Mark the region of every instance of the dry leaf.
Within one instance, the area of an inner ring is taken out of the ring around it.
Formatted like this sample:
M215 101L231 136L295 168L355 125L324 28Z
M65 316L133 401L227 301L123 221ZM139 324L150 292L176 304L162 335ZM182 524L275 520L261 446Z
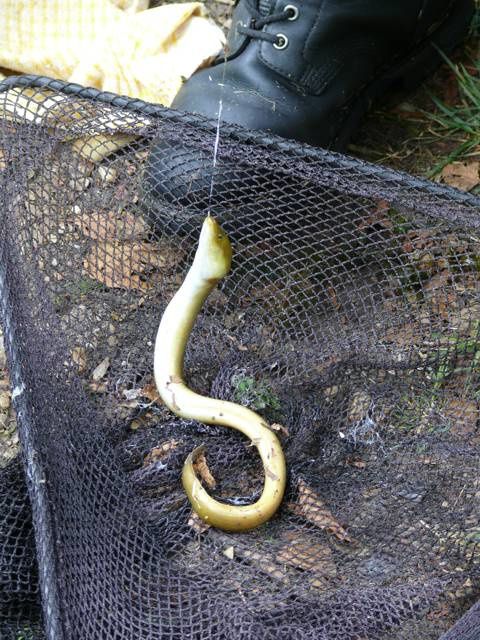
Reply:
M140 239L145 238L148 233L148 228L146 223L140 216L136 216L129 212L123 211L114 212L114 210L109 212L83 213L75 217L74 221L77 227L79 227L84 235L98 241L111 241Z
M105 375L110 365L110 361L108 357L107 357L98 365L97 366L92 373L92 379L95 383L96 382L100 381Z
M140 396L147 398L150 402L160 404L162 403L162 401L155 383L149 383L144 386L140 391Z
M213 489L216 487L216 482L208 467L207 463L206 458L203 452L197 455L195 460L193 464L194 469L197 475L199 475L208 488Z
M154 244L141 241L125 242L101 242L93 246L90 252L85 258L83 264L84 270L87 275L108 287L144 291L150 288L151 284L146 281L146 277L155 269L171 269L178 261L178 254L172 246L158 243Z
M278 565L270 554L243 548L244 549L237 549L237 556L247 560L256 568L271 577L284 583L288 583L288 577L282 567Z
M478 424L480 417L479 404L475 401L464 398L449 398L446 404L443 408L441 413L451 422L451 432L458 436L464 437L468 437L476 433Z
M101 394L106 393L108 388L105 382L90 382L88 386L90 390L92 393Z
M85 348L81 347L74 347L71 352L72 360L77 366L78 373L84 373L87 367L87 357Z
M174 450L182 443L173 439L168 441L167 441L156 447L155 447L145 456L143 466L145 467L156 462L163 460L170 452Z
M326 508L324 503L314 491L308 486L304 480L300 479L298 483L298 495L297 502L288 505L292 512L302 517L319 528L333 535L339 540L343 542L352 542L346 531L334 517L332 513Z
M472 162L454 162L444 167L441 174L442 179L444 183L462 190L468 191L480 183L480 179L479 170L480 164L477 160Z
M334 577L337 573L331 549L328 545L313 542L306 537L296 533L286 536L290 541L279 549L275 559L282 564L286 564L293 567L316 573L323 576Z

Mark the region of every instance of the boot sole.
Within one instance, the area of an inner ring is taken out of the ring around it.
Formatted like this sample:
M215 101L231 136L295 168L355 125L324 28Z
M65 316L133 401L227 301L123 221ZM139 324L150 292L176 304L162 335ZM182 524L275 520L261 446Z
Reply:
M463 0L428 39L424 41L405 58L393 68L373 81L346 107L348 114L341 127L339 134L330 147L337 151L344 151L351 138L359 127L363 118L373 105L384 101L395 92L409 93L420 86L440 65L444 61L439 50L446 54L451 53L467 36L475 8L473 0Z

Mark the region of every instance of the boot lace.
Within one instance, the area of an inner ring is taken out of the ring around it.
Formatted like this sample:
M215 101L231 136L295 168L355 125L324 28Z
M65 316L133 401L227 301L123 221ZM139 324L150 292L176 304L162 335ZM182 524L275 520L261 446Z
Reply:
M272 43L276 49L284 49L288 44L288 38L283 34L273 34L263 31L264 26L277 22L288 21L292 21L297 19L299 12L296 6L287 4L281 12L270 14L272 15L263 16L255 9L249 26L240 24L237 27L237 32L253 39L263 40Z

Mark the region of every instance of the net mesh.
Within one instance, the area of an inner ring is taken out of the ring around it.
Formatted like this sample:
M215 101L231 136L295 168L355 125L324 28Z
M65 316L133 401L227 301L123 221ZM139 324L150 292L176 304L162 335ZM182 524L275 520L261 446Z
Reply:
M212 162L216 131L213 123L163 108L40 78L9 79L1 94L1 311L22 456L0 469L0 637L8 639L142 638L271 640L275 638L331 640L473 638L479 607L448 631L475 602L479 588L480 217L476 197L335 154L222 125L215 169ZM201 221L208 210L219 218L235 245L233 271L207 301L189 340L185 364L189 385L199 392L252 407L274 425L285 452L289 473L287 491L281 510L270 522L249 533L231 534L204 525L192 512L180 482L182 464L193 447L204 443L207 455L197 470L212 496L237 505L255 500L264 482L261 462L244 437L228 429L175 418L158 399L152 377L154 340L161 314L192 262Z

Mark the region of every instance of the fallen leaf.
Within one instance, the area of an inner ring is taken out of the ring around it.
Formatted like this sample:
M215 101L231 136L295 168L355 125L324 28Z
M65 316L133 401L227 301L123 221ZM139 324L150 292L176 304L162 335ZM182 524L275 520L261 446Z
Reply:
M287 565L324 576L334 577L337 573L336 567L333 558L332 551L328 545L313 542L306 537L299 534L294 533L286 536L289 539L287 544L283 545L276 555L276 559L279 563Z
M468 437L476 433L480 417L480 408L478 402L464 398L449 398L442 410L442 414L448 419L451 425L450 429L453 434L463 437Z
M147 398L152 403L162 404L162 401L155 383L149 383L144 386L141 390L140 396Z
M196 458L193 464L194 469L207 486L208 488L213 489L216 487L216 482L214 478L209 469L204 453L199 453Z
M296 503L290 503L288 506L293 513L302 517L319 528L333 535L339 540L343 542L354 542L348 535L346 531L334 517L332 513L326 508L324 503L319 497L306 483L302 478L298 483L298 497Z
M154 244L141 241L125 242L107 242L96 243L85 258L83 264L84 271L90 277L100 282L109 288L115 288L146 291L153 285L145 279L154 269L170 269L178 263L178 253L172 246L158 243Z
M238 549L237 552L238 556L249 561L253 566L267 575L286 584L289 582L288 576L279 564L275 562L274 558L269 554L264 552L260 552L248 549Z
M158 446L151 449L149 453L145 456L143 464L144 468L145 467L156 462L163 460L168 454L176 449L181 443L181 442L173 439L168 441L167 441Z
M141 217L125 211L108 212L83 213L75 217L74 222L84 235L94 240L101 241L107 241L132 240L145 238L148 232L148 226Z
M78 346L80 347L74 347L71 352L72 360L77 366L78 373L84 373L87 367L87 357L85 348Z
M480 164L477 160L472 162L454 162L444 167L441 174L442 179L444 183L462 190L468 191L480 183L480 179L479 170Z
M92 373L92 381L96 382L100 381L105 375L110 365L110 361L108 357L107 357L99 363Z
M88 386L91 392L93 393L102 394L107 392L107 386L105 382L90 382Z

